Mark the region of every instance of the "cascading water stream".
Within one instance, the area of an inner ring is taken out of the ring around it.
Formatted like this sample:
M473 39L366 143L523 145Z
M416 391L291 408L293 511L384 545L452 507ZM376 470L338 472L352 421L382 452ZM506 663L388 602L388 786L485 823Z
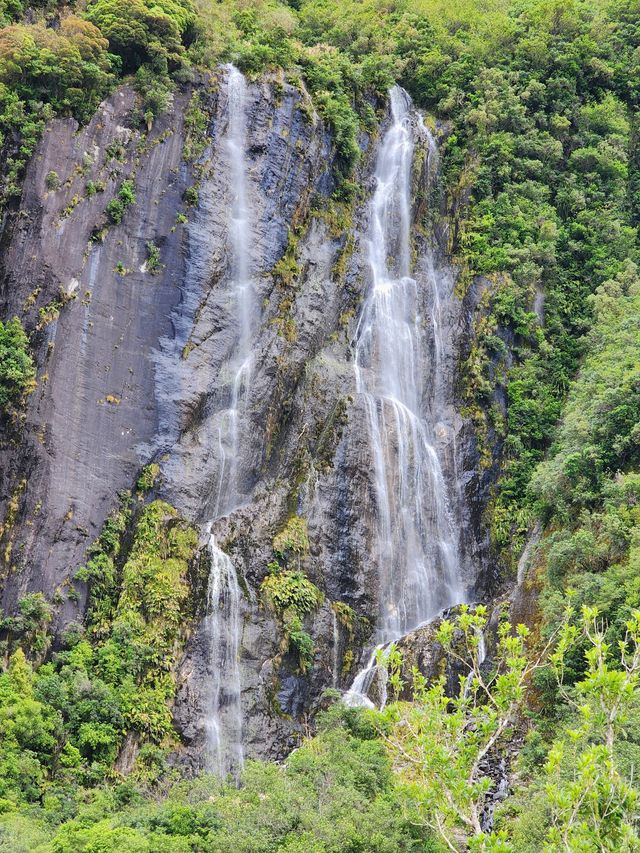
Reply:
M206 623L211 683L210 704L206 721L206 769L220 776L238 775L243 763L241 689L239 658L242 627L241 612L241 594L235 569L230 558L218 547L210 531L212 522L236 509L243 500L240 485L240 428L251 380L252 364L252 337L255 309L255 295L250 269L250 212L248 203L245 156L246 144L246 83L242 74L232 66L227 66L227 85L228 121L224 141L229 162L229 187L231 199L228 232L230 267L229 289L232 300L231 318L238 334L226 369L232 376L228 408L218 413L217 437L218 467L213 516L208 526L210 566Z
M230 264L230 291L233 303L232 316L237 332L235 344L227 369L232 377L229 408L221 413L217 435L220 457L216 503L214 509L214 519L222 516L238 506L242 499L239 483L239 437L240 421L251 381L252 365L252 337L255 309L255 291L249 267L250 251L250 214L247 196L247 185L245 155L246 143L246 80L234 66L228 65L227 98L228 122L224 140L229 162L229 187L232 200L228 225Z
M209 641L211 681L211 712L205 722L207 738L206 770L219 776L238 772L243 765L242 722L240 707L241 684L238 663L239 649L242 626L240 612L241 594L232 561L216 544L214 537L210 535L208 546L210 561L210 572L207 599L206 631Z
M375 559L379 574L381 609L377 635L380 649L436 616L443 609L463 600L458 576L459 562L445 483L431 425L424 414L430 386L433 410L443 408L435 397L440 393L443 346L440 297L436 275L426 276L432 289L430 316L425 318L423 284L411 276L411 180L416 132L422 132L432 158L436 147L422 122L413 114L410 97L396 86L390 92L392 123L383 139L376 164L376 187L370 206L369 260L371 283L358 325L355 349L356 390L365 407L372 456L376 504ZM367 702L366 695L378 665L374 649L366 667L357 676L345 699L356 704ZM430 324L434 343L430 380L426 371L425 320Z

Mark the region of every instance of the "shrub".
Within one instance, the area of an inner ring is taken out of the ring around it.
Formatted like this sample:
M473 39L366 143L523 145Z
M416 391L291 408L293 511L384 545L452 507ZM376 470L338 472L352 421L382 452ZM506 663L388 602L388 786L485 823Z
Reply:
M14 802L35 802L41 797L48 769L52 763L57 746L60 717L56 710L49 705L41 702L35 697L33 671L22 650L18 649L11 657L7 671L0 674L0 729L2 744L0 755L0 796Z
M35 376L36 372L32 358L28 351L28 340L19 318L14 318L4 323L0 320L0 407L5 409L11 405L16 405L26 393L30 392L35 386Z
M288 609L300 616L313 612L321 603L323 598L321 591L310 581L302 571L296 570L282 570L268 575L262 582L261 589L266 599L276 612L282 617Z
M144 494L150 491L154 486L160 471L160 466L156 463L151 463L144 467L137 481L136 486L138 492Z
M21 0L0 0L0 26L5 26L20 17L23 12L23 5Z
M90 116L112 82L111 65L107 51L108 44L98 28L91 23L73 15L63 18L57 30L40 24L30 25L17 24L0 31L0 83L6 85L24 102L39 101L50 105L57 111L70 112L81 120Z
M147 241L146 245L147 253L147 262L146 260L147 269L150 273L154 274L159 271L161 267L160 258L160 248L152 241Z
M112 562L107 559L109 578L103 578L92 592L88 629L101 641L97 651L99 672L119 691L126 727L132 727L158 742L173 730L168 703L175 688L171 667L185 623L185 611L189 589L186 577L188 565L197 545L197 535L194 529L178 518L175 510L166 503L155 501L145 508L136 526L133 546L118 578L111 569Z
M133 181L126 179L122 184L116 196L107 205L106 211L113 224L120 224L128 207L136 203L136 196Z
M47 189L52 191L58 189L60 185L60 181L58 173L52 170L48 172L45 178L45 184Z
M155 60L162 60L175 66L180 62L183 51L182 38L195 21L193 8L189 0L158 0L152 3L141 0L95 0L89 4L85 14L88 20L95 24L108 40L111 51L121 57L124 72L134 71L144 63Z
M141 66L136 73L134 84L136 89L142 100L141 108L148 130L151 130L155 118L169 109L173 103L172 82L164 73L159 73L158 69L148 66Z
M190 206L197 206L199 199L199 193L197 187L191 186L185 189L183 196L185 203Z
M287 560L293 555L297 558L298 566L300 563L300 558L307 553L309 546L307 523L305 519L299 516L295 515L289 518L285 526L281 532L277 534L273 541L273 550L275 555L286 560Z
M38 655L46 651L49 644L48 629L53 617L53 609L42 593L33 593L22 598L18 603L19 617L16 621L18 630L20 634L25 648Z
M296 616L285 620L285 626L289 647L297 656L299 668L302 673L306 672L313 662L314 648L313 638L303 628L302 621Z

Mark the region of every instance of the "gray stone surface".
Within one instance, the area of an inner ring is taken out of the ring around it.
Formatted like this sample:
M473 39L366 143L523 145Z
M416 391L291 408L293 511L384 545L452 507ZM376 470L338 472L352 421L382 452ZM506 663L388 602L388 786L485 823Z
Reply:
M172 110L160 118L144 143L132 119L135 95L126 87L117 91L82 131L70 120L52 121L28 170L19 214L5 226L0 263L0 306L4 315L21 317L34 336L38 359L38 387L29 400L25 425L18 439L5 430L0 456L1 518L17 495L18 511L1 544L5 555L3 605L10 613L25 592L42 590L49 598L74 575L122 488L131 488L141 466L156 458L162 470L157 492L198 525L210 519L214 498L216 417L228 402L229 379L224 370L233 338L229 305L226 239L228 151L221 142L227 119L224 86L202 89L211 117L196 208L184 209L183 193L195 180L183 157L183 114L190 93L177 93ZM217 541L229 553L246 589L241 664L246 752L253 756L281 758L296 742L333 678L333 601L347 602L360 617L353 639L340 627L340 660L350 647L357 663L372 632L378 610L377 571L370 558L375 504L362 404L356 400L351 345L368 274L366 258L367 213L375 139L366 138L358 178L364 189L349 231L332 231L325 215L331 190L331 138L297 87L267 77L249 86L247 180L254 225L252 258L262 315L254 346L255 369L241 441L243 506L214 526ZM416 277L425 282L427 259L433 258L448 282L444 310L448 328L444 375L446 409L431 413L437 424L463 557L463 574L472 601L485 592L490 566L482 516L493 472L480 471L473 430L460 414L457 385L460 356L469 347L471 319L480 294L472 287L464 302L454 294L455 277L443 248L416 231ZM279 626L258 595L276 535L294 510L309 520L310 552L301 566L326 595L325 604L305 622L317 648L313 667L303 677L282 647ZM205 638L201 621L195 623L180 666L174 719L185 744L179 760L195 770L201 763L207 695ZM98 245L89 245L90 235L105 222L105 206L128 175L134 175L138 202ZM299 228L297 279L287 287L272 274L293 231ZM61 289L72 293L55 320L37 331L39 309L56 299ZM162 269L155 276L143 270L148 240L161 244ZM57 628L80 616L85 600L66 600L58 609ZM61 189L47 192L44 178L54 169L61 178ZM105 190L86 199L86 181L104 180ZM105 158L112 142L122 142L123 162ZM66 217L61 214L77 194L83 198ZM178 212L187 213L189 224L175 226ZM350 674L340 672L339 685L348 686ZM122 277L114 270L119 262L130 271Z
M17 523L4 533L5 546L10 543L10 559L6 562L3 604L9 611L26 591L42 591L49 597L81 565L88 545L95 539L109 510L116 504L118 490L130 487L145 460L137 448L152 440L157 430L153 352L160 336L171 333L170 313L180 299L179 283L183 276L182 228L172 231L187 177L182 161L182 112L187 98L178 95L173 112L160 118L142 150L140 133L130 128L135 94L125 87L115 93L80 132L73 120L54 120L46 129L43 140L28 169L20 211L2 238L0 293L3 316L19 316L32 334L38 357L38 389L30 396L26 421L17 446L7 434L0 453L2 502L15 493L21 495ZM106 223L105 207L125 178L134 176L138 203L126 212L121 225L110 227L103 242L90 245L91 233ZM163 271L157 276L142 272L148 240L162 241ZM59 317L44 325L39 320L39 310L60 303ZM49 171L57 172L62 187L47 192L45 180ZM86 187L88 181L104 181L104 190L88 198ZM109 145L122 143L122 160L108 158ZM72 617L75 605L69 601L59 613L62 623ZM124 276L115 271L119 262L130 271Z

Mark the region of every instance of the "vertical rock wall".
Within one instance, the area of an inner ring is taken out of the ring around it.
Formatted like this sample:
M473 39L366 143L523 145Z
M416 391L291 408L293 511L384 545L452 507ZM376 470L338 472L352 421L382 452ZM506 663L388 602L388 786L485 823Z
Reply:
M3 607L10 613L25 592L42 591L51 599L58 590L57 628L81 616L86 590L70 581L122 489L131 488L141 467L154 459L162 467L156 493L200 525L210 518L215 477L214 424L227 384L224 372L231 339L226 240L228 151L221 143L227 118L224 89L215 82L201 84L201 98L210 117L203 155L196 168L183 159L188 91L177 93L172 110L160 118L147 136L137 128L134 94L125 87L116 92L82 131L70 120L52 121L28 170L20 210L4 229L0 260L0 305L5 316L19 315L33 336L38 358L38 387L29 399L25 423L18 435L5 428L0 455L0 492L5 520L2 544ZM333 215L331 136L315 114L305 93L280 78L267 78L249 86L247 180L253 221L256 285L264 312L255 342L256 363L243 439L246 504L214 527L215 538L231 556L244 588L241 669L247 754L278 757L292 747L326 685L347 685L378 614L377 570L370 560L374 497L363 409L354 397L353 342L358 313L368 281L366 240L376 138L364 138L359 180L363 191L343 223ZM480 522L489 480L479 473L473 432L460 414L456 395L459 355L468 344L474 290L465 304L455 296L455 277L434 229L415 228L416 276L423 289L426 313L430 308L429 277L439 275L446 330L444 409L435 413L449 480L456 483L455 512L461 538L466 586L474 598L487 569L487 549ZM306 623L317 647L313 667L304 676L283 649L276 619L258 596L272 553L272 541L293 511L308 521L310 552L301 567L325 594L325 602ZM203 604L180 666L175 721L185 743L184 760L197 767L203 741L207 678ZM127 177L134 181L137 199L119 225L108 224L105 208ZM335 655L333 602L346 602L359 615L354 625L338 625L339 649ZM422 220L426 174L417 167L415 218ZM145 265L150 240L160 248L161 268L153 275ZM197 182L197 206L187 207L183 194ZM55 170L62 186L47 191L47 176ZM290 276L276 266L284 256L294 262ZM108 225L103 240L91 242L91 235ZM103 189L91 195L89 181Z

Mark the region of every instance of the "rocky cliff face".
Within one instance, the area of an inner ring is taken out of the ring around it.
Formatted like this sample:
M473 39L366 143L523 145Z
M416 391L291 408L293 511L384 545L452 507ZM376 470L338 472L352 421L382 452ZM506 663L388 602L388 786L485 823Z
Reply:
M4 226L0 292L3 315L22 317L38 350L38 379L20 435L7 432L0 454L3 506L4 609L11 612L25 592L41 591L58 602L56 630L81 617L87 592L72 579L122 489L131 488L142 466L156 460L162 469L155 491L196 524L205 525L214 512L217 469L216 424L231 390L226 369L234 335L228 288L230 262L227 237L230 155L222 140L229 119L223 73L199 89L209 123L197 165L184 160L190 92L177 93L172 109L144 136L138 128L134 94L126 87L116 92L82 131L70 120L52 121L28 171L19 213ZM379 615L377 571L371 560L375 500L363 402L356 397L352 344L367 282L368 205L377 138L362 138L361 191L351 210L335 214L331 139L304 92L280 78L266 78L247 87L247 192L251 211L253 276L262 313L253 344L254 368L242 428L241 507L214 525L215 538L232 559L244 589L240 662L245 746L249 755L280 757L293 745L327 685L348 686ZM445 252L446 232L433 192L426 204L432 226L422 227L430 180L423 167L425 152L417 152L415 175L415 276L423 291L425 315L431 310L430 276L439 276L446 345L438 378L431 376L432 359L421 368L443 386L438 396L447 405L432 413L462 552L462 577L472 601L486 593L489 559L481 518L491 474L480 472L472 429L460 414L456 391L458 359L468 345L475 289L461 302ZM282 650L278 623L258 595L272 552L272 542L292 511L307 519L310 547L301 567L326 596L323 605L306 622L316 647L313 667L304 675ZM201 618L194 626L180 666L175 721L185 743L183 759L197 767L204 739L209 680L204 591ZM127 178L135 183L136 200L119 224L110 223L105 208ZM348 626L336 619L333 602L347 603L359 617ZM160 249L160 268L151 270L148 259L151 244Z
M32 334L38 357L38 389L30 396L26 421L19 437L10 436L2 448L3 500L14 498L18 507L13 524L4 528L4 607L11 610L24 592L40 590L51 598L79 566L121 489L130 488L144 458L143 445L153 443L158 427L153 353L161 336L171 334L171 312L180 300L180 283L184 277L183 229L172 230L189 177L182 160L184 95L177 97L173 113L163 116L147 139L131 128L135 94L126 88L117 91L101 108L87 127L79 131L73 119L51 122L28 169L20 211L4 230L2 245L2 315L18 315ZM109 227L103 241L92 242L92 235L108 224L105 208L124 180L133 176L136 183L137 203L119 226ZM163 240L163 270L160 276L141 271L147 255L146 242ZM65 602L60 613L60 624L78 616L84 603ZM90 195L89 182L104 190Z

